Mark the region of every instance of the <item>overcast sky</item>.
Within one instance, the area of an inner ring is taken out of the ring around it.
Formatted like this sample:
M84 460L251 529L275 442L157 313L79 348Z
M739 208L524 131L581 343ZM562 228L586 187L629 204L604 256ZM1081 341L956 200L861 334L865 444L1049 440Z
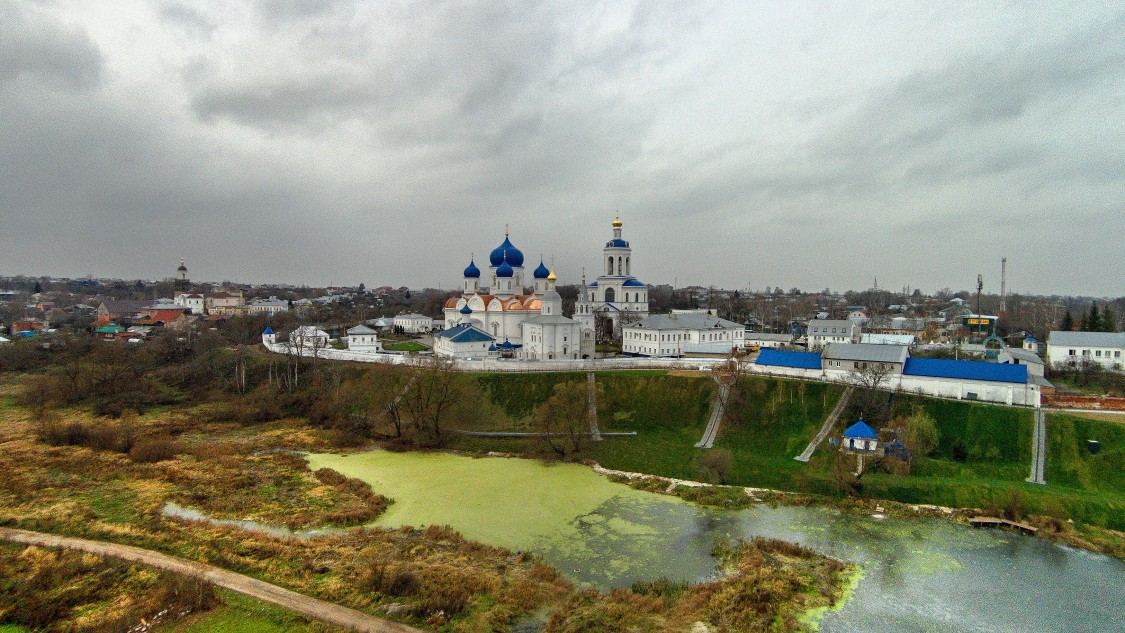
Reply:
M505 223L531 265L553 257L562 283L573 283L584 266L592 278L619 212L641 281L741 288L863 289L871 286L969 289L983 272L987 291L999 290L1000 257L1008 256L1008 289L1028 293L1125 295L1125 10L1121 2L998 3L801 2L422 2L298 0L0 2L0 274L161 278L171 275L183 255L194 280L457 287L472 253L480 264L502 240Z

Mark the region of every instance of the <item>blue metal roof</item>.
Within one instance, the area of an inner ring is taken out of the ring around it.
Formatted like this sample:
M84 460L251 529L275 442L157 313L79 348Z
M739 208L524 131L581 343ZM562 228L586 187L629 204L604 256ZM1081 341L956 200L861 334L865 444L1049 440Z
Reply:
M475 261L471 260L470 264L465 268L464 273L464 278L479 278L481 274L479 268L475 266Z
M462 314L467 315L472 313L472 311L470 307L466 304L458 311Z
M630 278L623 283L623 287L646 287L646 284L634 278Z
M616 238L611 240L606 243L606 247L628 247L629 243L621 238Z
M263 332L263 334L267 335L274 334L274 332L271 327L270 324L268 324Z
M1027 365L1002 364L977 361L969 361L923 358L908 358L904 366L903 374L908 375L973 380L1026 384L1028 380Z
M846 429L843 435L844 438L867 439L878 439L877 432L860 418L857 422Z
M485 332L472 326L471 324L464 323L438 333L436 336L442 338L446 338L453 342L463 343L464 342L478 342L495 341L492 337Z
M508 278L513 277L514 273L513 267L508 262L507 258L504 257L496 270L496 277Z
M543 262L541 261L538 267L534 271L532 276L536 279L546 279L550 274L549 269L545 266Z
M506 259L511 266L522 266L524 259L522 252L513 245L506 234L504 242L490 253L490 261L493 266L498 266Z
M768 348L762 349L754 364L760 365L810 369L822 369L822 359L820 353L810 352L800 352L780 350Z
M596 287L598 286L598 282L596 281L594 281L589 284L589 287Z

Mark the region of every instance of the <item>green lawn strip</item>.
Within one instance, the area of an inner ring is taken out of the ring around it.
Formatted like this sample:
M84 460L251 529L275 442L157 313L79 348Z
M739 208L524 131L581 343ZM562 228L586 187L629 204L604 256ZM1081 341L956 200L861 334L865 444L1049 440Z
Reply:
M205 614L174 624L166 630L172 633L201 633L215 631L226 633L281 633L286 632L309 633L327 633L339 631L343 629L306 618L277 606L266 603L226 590L216 590L224 604Z
M416 352L429 350L430 348L414 341L403 341L387 345L385 349L389 351Z

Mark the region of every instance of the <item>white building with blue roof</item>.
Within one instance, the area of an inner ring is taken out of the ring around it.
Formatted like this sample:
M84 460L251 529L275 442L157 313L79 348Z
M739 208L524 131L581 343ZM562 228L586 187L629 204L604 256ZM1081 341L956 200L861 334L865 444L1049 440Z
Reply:
M524 255L512 242L506 227L503 242L490 252L488 273L483 273L473 259L464 270L462 296L448 299L443 308L446 329L451 329L467 323L489 335L494 340L508 343L514 347L506 351L525 359L577 359L587 357L593 353L593 323L586 332L581 321L563 316L561 298L555 289L556 276L541 259L531 276L532 287L529 292L524 286ZM488 282L488 286L481 286L482 277Z
M525 286L524 255L511 241L508 230L505 229L504 240L490 253L488 272L484 273L472 259L463 272L462 296L450 298L444 305L445 326L448 330L466 321L461 310L467 306L471 311L470 323L499 341L508 340L515 344L522 344L522 333L521 324L527 319L540 313L542 305L542 293L546 292L550 272L542 261L533 273L533 290L527 293ZM482 285L482 278L487 285Z
M469 322L462 322L452 327L435 334L433 340L433 352L438 355L450 358L482 358L496 354L489 349L496 350L495 339L486 332Z
M584 329L594 330L596 314L603 314L612 320L615 333L619 332L622 323L635 322L649 317L648 286L633 275L631 245L622 236L623 221L617 216L612 224L614 236L604 246L600 276L588 285L584 278L573 317L579 321Z

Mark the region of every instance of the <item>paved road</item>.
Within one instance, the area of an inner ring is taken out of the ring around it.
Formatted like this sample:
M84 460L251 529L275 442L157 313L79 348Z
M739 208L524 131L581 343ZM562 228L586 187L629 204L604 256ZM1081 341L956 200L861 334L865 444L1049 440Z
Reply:
M202 563L130 546L8 528L0 528L0 539L31 545L75 549L147 565L180 574L196 577L216 585L324 622L357 631L377 633L424 633L420 629L376 617L362 612L297 593L247 576Z

